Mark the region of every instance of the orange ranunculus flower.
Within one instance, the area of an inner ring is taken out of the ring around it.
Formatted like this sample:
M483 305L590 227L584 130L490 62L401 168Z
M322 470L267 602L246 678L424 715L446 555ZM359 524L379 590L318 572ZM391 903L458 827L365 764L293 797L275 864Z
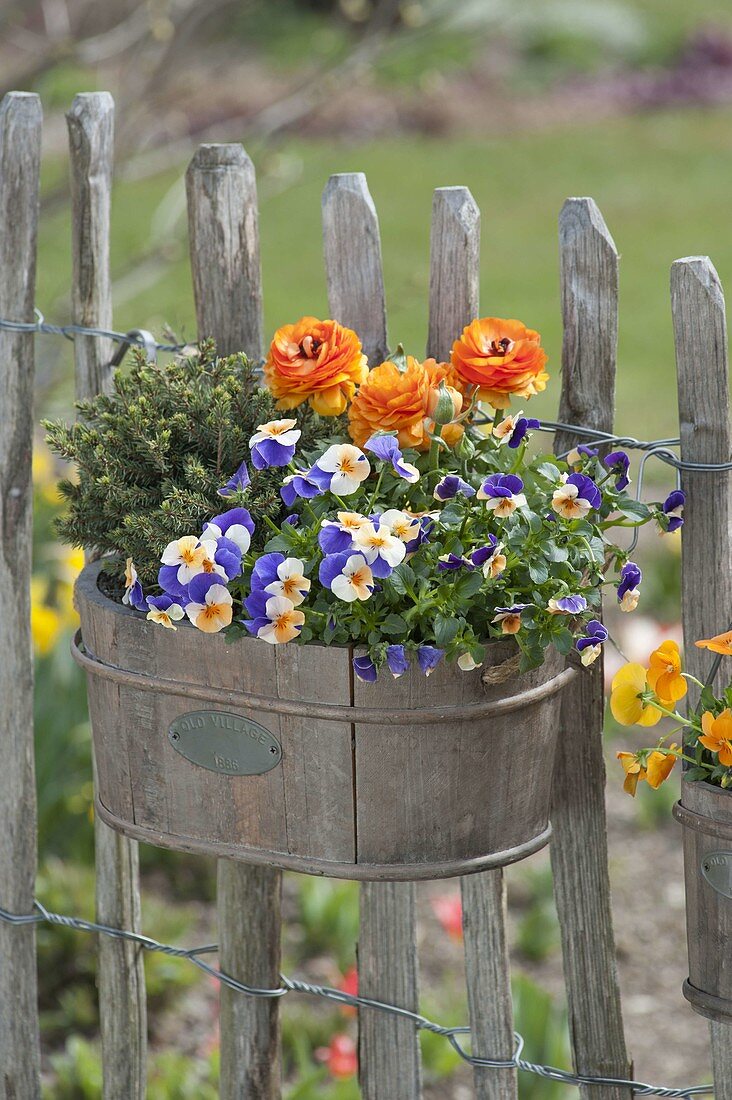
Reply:
M687 682L681 674L681 659L678 646L673 640L666 640L650 655L647 676L648 685L656 694L661 702L667 707L671 707L687 694Z
M713 652L725 655L732 655L732 630L707 639L703 639L695 642L696 647L708 649Z
M454 342L451 355L452 364L465 385L478 385L480 399L488 402L496 409L507 408L513 395L526 399L544 390L549 376L544 369L548 357L542 347L540 334L516 320L489 317L475 320L465 327L460 338Z
M295 324L283 326L277 330L271 343L264 369L265 382L277 400L278 409L293 409L307 400L316 412L325 416L336 416L344 412L358 385L367 376L367 361L356 333L332 320L321 321L313 317L303 317Z
M716 718L709 710L702 715L702 723L703 735L699 737L699 741L709 750L718 754L718 762L727 767L732 766L732 713L729 708L725 708Z
M406 369L402 370L390 359L370 370L349 407L349 432L356 446L362 447L376 431L397 431L400 447L426 450L431 445L424 428L432 392L444 380L447 385L459 393L462 387L450 365L429 359L422 363L410 355L406 357ZM463 425L447 424L442 431L443 437L451 446L461 437ZM434 430L434 424L430 424L430 430Z

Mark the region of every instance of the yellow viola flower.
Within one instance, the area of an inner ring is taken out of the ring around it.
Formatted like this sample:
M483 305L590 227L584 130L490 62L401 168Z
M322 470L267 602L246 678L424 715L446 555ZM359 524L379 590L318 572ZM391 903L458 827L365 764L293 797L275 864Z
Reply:
M620 761L625 773L625 777L623 789L634 798L638 783L646 778L646 770L641 761L639 754L627 752L618 752L617 756Z
M64 627L59 613L45 602L46 588L45 583L34 578L31 582L31 628L34 650L40 656L46 655L52 651Z
M678 646L673 640L666 640L650 655L647 681L649 686L663 703L673 709L673 705L687 694L687 682L681 674L681 659Z
M676 761L675 753L677 746L673 744L665 751L657 749L651 751L641 750L635 753L625 752L618 752L617 756L621 763L625 774L624 791L634 797L639 782L646 781L653 789L657 789L668 777L673 769Z
M702 723L703 735L699 737L699 741L710 751L718 754L718 762L724 766L732 766L732 713L728 707L719 715L715 717L709 710L702 715Z
M728 631L708 639L702 639L695 642L695 645L700 648L704 648L713 652L725 655L732 655L732 631Z
M610 701L611 714L620 724L628 726L636 724L644 726L653 726L661 719L661 712L651 703L645 701L642 697L649 689L646 670L641 664L630 663L618 671L612 682Z
M646 763L646 780L653 789L657 789L670 775L675 765L677 757L673 755L677 748L677 744L671 744L668 751L655 750L648 755Z

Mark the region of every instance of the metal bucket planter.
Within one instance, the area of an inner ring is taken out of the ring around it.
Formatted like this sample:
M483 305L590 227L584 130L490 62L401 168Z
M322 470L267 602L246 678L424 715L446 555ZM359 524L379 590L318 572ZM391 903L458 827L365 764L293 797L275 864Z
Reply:
M683 987L684 995L698 1013L714 1021L732 1022L732 792L704 782L682 780L681 800L674 806L674 815L683 825L689 976Z
M98 587L99 562L84 569L75 588L83 641L75 643L75 657L86 670L98 777L97 812L111 827L153 844L341 878L410 880L470 873L516 861L545 845L550 835L549 810L561 688L573 674L552 649L541 669L489 686L483 684L480 670L465 674L443 663L427 680L417 669L396 681L386 674L373 686L353 678L350 649L315 645L274 647L250 638L228 645L222 635L205 636L184 623L173 633L105 597ZM511 640L489 644L486 669L504 668L516 649Z

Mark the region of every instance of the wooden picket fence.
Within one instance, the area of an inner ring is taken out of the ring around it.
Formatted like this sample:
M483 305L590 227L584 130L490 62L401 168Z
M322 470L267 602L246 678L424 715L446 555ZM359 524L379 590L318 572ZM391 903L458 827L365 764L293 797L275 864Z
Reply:
M564 694L551 849L555 894L560 921L574 1065L579 1073L626 1078L631 1074L617 977L608 872L603 753L603 679L599 661L592 672L577 678ZM34 335L0 330L0 745L0 906L18 915L32 910L36 868L36 808L33 749L33 675L29 595L31 560ZM263 353L262 300L255 173L241 145L202 145L186 176L192 272L199 336L214 337L223 354L241 350L257 360ZM561 305L564 325L560 421L613 430L619 254L593 199L568 199L560 214ZM731 453L725 304L717 275L708 258L676 260L670 274L683 459L724 463ZM68 116L73 212L73 321L90 327L112 327L109 245L114 106L108 93L77 95ZM380 362L388 346L378 218L363 174L331 176L323 193L324 250L330 314L358 332L371 362ZM33 321L42 111L36 95L11 92L0 106L0 317ZM728 473L683 474L688 500L683 539L683 615L688 669L703 676L704 662L692 639L725 630L732 606L732 571L729 567L730 499ZM462 878L466 964L473 1052L510 1060L514 1046L502 870ZM466 187L436 189L432 217L427 354L445 360L454 337L478 312L480 212ZM221 968L250 985L268 988L279 984L281 872L220 859L218 869L218 906ZM105 1100L142 1100L146 1087L146 998L141 950L132 944L100 937L99 993ZM361 993L414 1010L419 1006L414 883L362 883L358 953ZM34 925L12 927L0 922L0 1095L3 1100L31 1100L41 1094ZM271 1100L280 1096L279 1001L250 998L221 988L221 1098ZM362 1008L359 1023L360 1085L367 1100L414 1100L422 1094L418 1036L413 1022ZM97 918L107 925L137 930L140 923L137 845L96 820ZM87 337L75 339L77 395L85 398L110 386L112 347L108 341ZM732 1100L732 1030L713 1023L711 1034L717 1100ZM475 1091L480 1100L517 1100L517 1070L475 1068ZM597 1085L581 1089L584 1100L632 1100L628 1087ZM556 440L560 451L574 443L567 434Z

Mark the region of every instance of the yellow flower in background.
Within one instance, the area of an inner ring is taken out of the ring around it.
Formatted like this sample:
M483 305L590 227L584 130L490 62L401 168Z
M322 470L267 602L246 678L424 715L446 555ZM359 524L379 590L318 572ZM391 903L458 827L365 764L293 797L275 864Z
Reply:
M35 577L31 582L31 629L34 648L36 653L41 656L47 655L54 648L63 629L63 622L57 610L46 602L46 583Z
M649 690L645 667L636 663L630 663L618 671L612 682L610 701L610 707L614 718L622 725L632 725L653 726L661 719L661 712L652 704L643 700L642 695Z
M681 672L681 659L677 643L672 640L666 640L655 650L650 655L647 681L649 686L666 706L672 709L674 704L685 696L688 690L686 681Z

